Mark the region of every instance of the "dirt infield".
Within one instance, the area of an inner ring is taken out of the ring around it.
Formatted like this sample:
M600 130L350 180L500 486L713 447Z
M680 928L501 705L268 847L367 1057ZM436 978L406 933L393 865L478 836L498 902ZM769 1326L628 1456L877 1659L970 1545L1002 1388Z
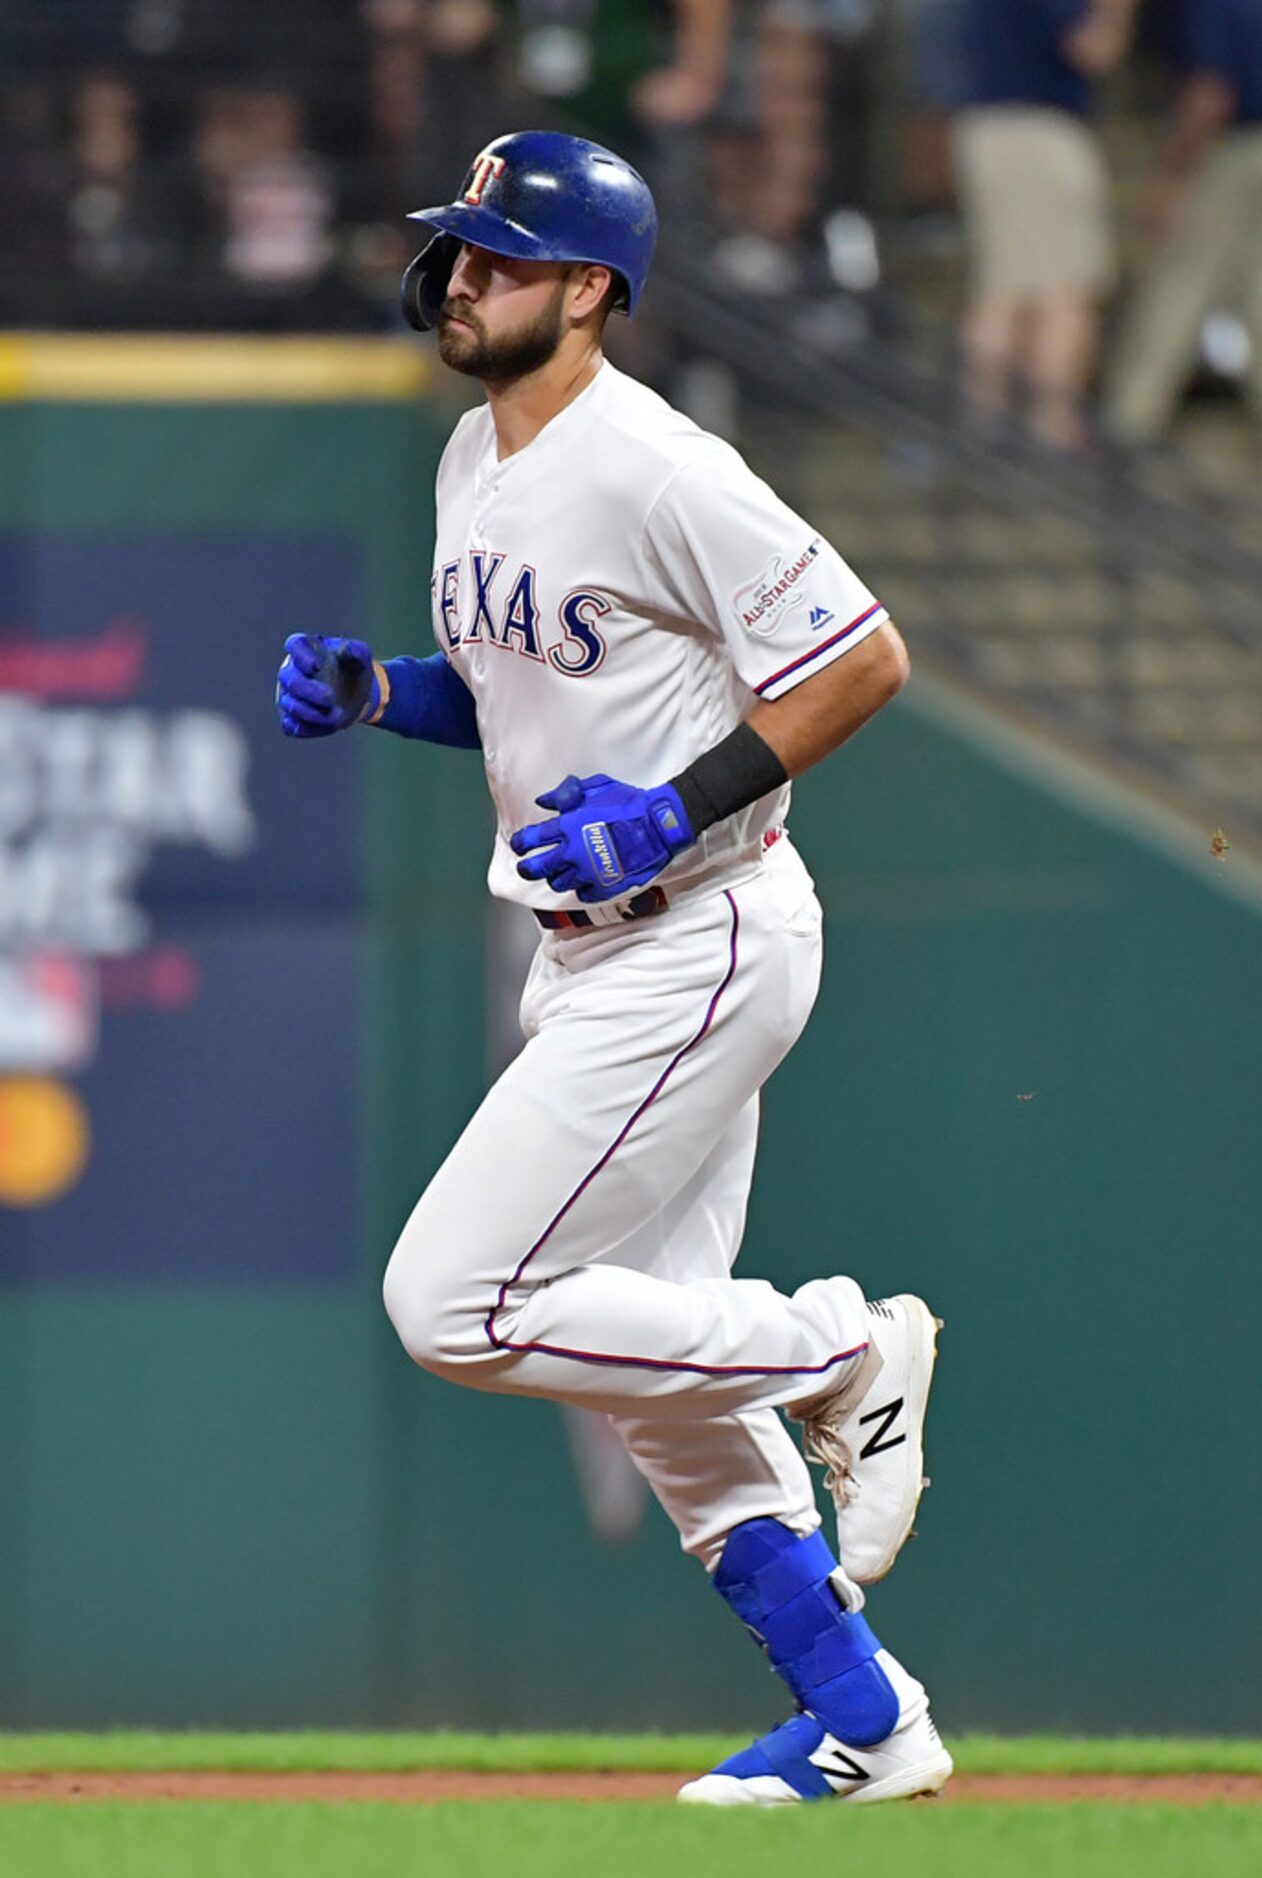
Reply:
M0 1803L116 1801L155 1801L337 1802L371 1800L405 1804L427 1804L445 1800L658 1801L673 1799L684 1775L640 1772L545 1772L523 1773L435 1770L400 1773L357 1772L271 1773L207 1770L191 1772L0 1774ZM1185 1804L1220 1802L1262 1804L1262 1774L1122 1775L961 1775L955 1777L941 1798L949 1803L1175 1802Z

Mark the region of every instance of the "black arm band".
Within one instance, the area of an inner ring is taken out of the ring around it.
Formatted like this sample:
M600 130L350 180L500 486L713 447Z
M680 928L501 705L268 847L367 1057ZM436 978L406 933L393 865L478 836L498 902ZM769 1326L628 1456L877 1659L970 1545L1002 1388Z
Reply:
M707 828L783 786L789 778L779 758L762 737L746 722L742 722L725 738L670 781L678 793L695 836L699 836Z

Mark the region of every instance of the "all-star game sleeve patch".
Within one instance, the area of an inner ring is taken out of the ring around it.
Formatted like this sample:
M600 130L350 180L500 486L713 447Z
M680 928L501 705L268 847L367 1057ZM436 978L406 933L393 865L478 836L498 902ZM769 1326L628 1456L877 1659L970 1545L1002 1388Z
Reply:
M888 613L830 543L795 513L731 451L680 471L652 514L649 538L652 551L680 613L711 627L721 636L740 678L757 696L775 700L840 657L885 623Z

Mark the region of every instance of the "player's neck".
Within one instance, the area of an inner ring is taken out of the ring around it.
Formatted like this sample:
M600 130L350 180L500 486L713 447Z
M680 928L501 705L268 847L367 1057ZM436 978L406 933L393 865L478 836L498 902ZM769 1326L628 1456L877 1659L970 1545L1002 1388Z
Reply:
M528 446L544 427L588 387L603 363L603 354L597 342L587 343L577 355L563 346L538 370L510 380L483 381L497 436L497 457L501 461Z

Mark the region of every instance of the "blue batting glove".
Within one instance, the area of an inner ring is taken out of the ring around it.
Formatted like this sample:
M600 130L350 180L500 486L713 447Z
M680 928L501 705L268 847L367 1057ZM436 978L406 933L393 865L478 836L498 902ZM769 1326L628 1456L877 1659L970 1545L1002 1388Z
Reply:
M276 705L283 733L300 738L322 737L347 728L371 713L380 699L371 650L364 641L295 633L285 640L286 656L277 674Z
M527 881L547 880L557 893L573 892L588 904L615 898L652 880L681 851L696 841L678 792L669 783L643 790L598 773L582 779L568 775L557 787L537 798L539 806L557 811L555 819L521 828L510 838L513 851L520 856L517 871Z

